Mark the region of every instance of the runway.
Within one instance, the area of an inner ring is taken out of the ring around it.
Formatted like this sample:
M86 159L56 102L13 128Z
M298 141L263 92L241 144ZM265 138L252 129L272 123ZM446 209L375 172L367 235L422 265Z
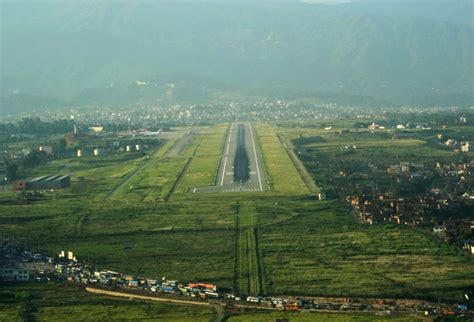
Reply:
M229 129L223 151L219 168L216 186L204 187L194 187L190 191L196 193L223 192L259 192L267 190L266 178L265 178L263 162L255 132L250 123L247 123L233 123ZM239 127L242 124L243 132L243 146L247 152L249 173L248 171L248 181L234 181L234 165L236 153L238 147Z

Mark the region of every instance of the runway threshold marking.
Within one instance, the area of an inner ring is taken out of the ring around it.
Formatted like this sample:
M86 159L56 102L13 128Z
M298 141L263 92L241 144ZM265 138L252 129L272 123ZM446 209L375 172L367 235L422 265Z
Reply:
M260 190L260 191L264 191L263 190L260 173L259 167L256 150L252 129L250 124L248 124L251 136L253 148L254 155L255 159L257 174L259 182Z

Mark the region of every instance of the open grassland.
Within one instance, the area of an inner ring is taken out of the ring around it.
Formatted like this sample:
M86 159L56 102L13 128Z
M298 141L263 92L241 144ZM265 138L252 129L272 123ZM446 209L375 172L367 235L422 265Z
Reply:
M123 179L107 196L107 198L126 200L135 202L140 201L148 201L167 200L174 189L189 160L185 153L193 136L187 131L181 130L168 133L169 139L161 148L151 155L151 157L147 156L146 161L140 166L136 167L134 171Z
M434 162L439 161L443 162L452 160L455 153L451 150L441 145L436 145L427 141L425 137L427 135L425 131L413 131L413 137L409 137L402 139L397 139L393 138L396 134L394 131L384 130L371 131L366 129L351 129L349 133L338 135L336 130L329 131L318 128L290 128L280 130L283 134L294 142L298 148L316 152L329 157L338 154L337 157L343 156L351 159L368 161L376 163L382 163L388 160L394 163L404 161L408 158L414 162L422 162L428 160ZM349 144L356 146L356 150L346 151L345 146ZM445 130L437 130L433 133L443 133Z
M113 196L112 199L117 199L133 201L154 201L162 199L169 193L172 186L187 161L186 158L175 157L173 158L164 158L160 160L152 162L145 168L134 176L125 184L120 187Z
M151 302L133 301L126 299L112 299L90 294L83 290L69 286L64 283L26 283L28 284L6 285L0 291L0 321L17 321L21 320L30 321L94 321L117 320L152 320L175 321L209 321L213 316L212 308L207 307L179 305Z
M415 297L448 300L461 300L464 290L474 287L474 263L454 248L412 228L393 226L369 226L358 223L338 201L318 201L308 195L308 190L277 136L277 132L293 140L298 150L310 153L311 158L303 160L319 185L329 185L327 173L338 173L339 160L344 157L356 165L367 164L367 152L374 163L383 158L395 162L404 161L408 153L421 160L435 156L441 160L452 158L452 152L436 148L419 139L393 140L381 132L367 132L339 136L320 129L289 129L260 124L256 126L267 172L273 192L253 193L199 194L184 193L189 187L213 185L228 125L199 128L172 158L164 155L172 146L169 140L150 158L130 154L54 161L35 169L35 175L73 172L72 186L64 191L45 194L47 198L27 204L0 204L0 231L2 235L19 237L19 244L53 255L60 250L71 249L80 260L118 271L150 277L165 277L182 281L208 281L244 293L379 297ZM161 200L188 158L193 158L172 199L166 202ZM153 161L119 190L112 200L103 200L105 196L134 170L149 161ZM358 147L354 153L346 154L344 145L352 142Z
M267 178L271 190L278 193L295 194L308 194L309 191L299 174L289 156L285 150L277 136L276 129L267 124L257 124L256 128L259 140L260 149L261 149L266 170Z
M332 321L338 321L342 322L351 321L371 321L375 322L388 321L428 321L424 318L419 316L379 316L363 313L331 313L299 312L294 313L288 312L263 312L259 313L251 313L234 315L229 317L226 321L233 322L273 322L279 319L286 319L290 322L297 321L297 322Z
M237 234L235 247L236 247L235 253L237 257L235 263L235 271L237 282L235 293L242 295L258 295L263 293L262 290L260 262L258 250L258 244L256 230L255 226L257 222L257 215L255 205L254 203L246 202L238 202L237 207L237 225L236 230Z
M33 248L37 247L48 253L54 254L63 249L71 249L82 259L112 269L153 277L166 276L171 279L212 281L224 286L231 286L232 280L234 228L233 230L235 212L231 204L216 204L215 200L208 202L187 205L173 202L145 206L126 206L130 203L109 202L105 205L61 202L54 207L50 201L43 205L37 204L33 206L13 206L7 210L5 206L0 209L0 228L3 234L23 236L27 239L27 246Z
M122 235L118 234L88 237L69 241L64 245L66 249L74 249L77 254L81 254L92 262L101 264L112 269L157 278L164 276L170 279L176 279L184 281L207 281L216 283L225 287L230 287L232 280L232 250L233 232L224 230L180 230L176 231L167 231L148 233L140 233L133 235L129 233Z
M32 176L38 176L56 174L71 174L71 187L67 189L55 192L64 198L69 198L76 199L83 198L100 200L105 198L109 192L123 180L132 171L146 162L146 157L136 153L124 153L98 157L87 157L56 160L49 162L34 169L30 174Z
M208 281L231 289L236 283L240 293L253 294L257 289L266 294L289 294L322 296L409 297L449 300L461 300L464 290L474 287L474 267L472 260L453 247L419 231L403 226L371 226L359 224L337 201L316 201L301 197L229 197L223 200L218 194L201 196L197 199L174 199L165 203L134 205L117 201L100 204L57 200L33 205L0 206L0 229L3 235L24 237L28 248L37 248L52 255L64 249L72 250L81 259L105 268L151 277L165 277L182 281ZM242 221L236 229L236 217L238 213Z
M182 179L178 185L176 191L178 193L183 193L194 187L201 187L214 185L217 178L217 173L228 128L228 125L217 125L209 128L201 128L200 132L193 141L192 159L187 170L184 174Z
M269 293L320 295L328 296L415 297L433 299L461 299L462 290L474 286L474 267L471 259L462 255L461 251L422 232L406 227L388 225L380 226L361 225L343 208L339 207L335 201L314 203L295 203L293 208L298 214L289 221L267 226L261 229L260 245Z

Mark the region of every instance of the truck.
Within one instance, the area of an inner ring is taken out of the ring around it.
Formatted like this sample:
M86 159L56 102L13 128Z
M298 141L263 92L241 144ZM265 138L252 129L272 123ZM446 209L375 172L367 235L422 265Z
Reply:
M260 302L260 299L258 297L254 297L248 296L246 300L247 302L258 303Z
M177 288L174 286L164 285L163 284L160 288L161 291L167 293L175 293L177 292Z
M218 298L220 297L219 293L212 291L206 291L204 292L208 298Z
M215 291L217 290L217 286L213 284L201 283L189 283L188 286L189 287L193 289L206 289Z

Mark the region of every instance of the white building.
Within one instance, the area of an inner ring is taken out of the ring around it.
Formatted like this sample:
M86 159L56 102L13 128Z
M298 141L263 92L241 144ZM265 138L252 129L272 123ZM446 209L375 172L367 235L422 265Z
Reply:
M28 281L30 277L27 269L23 267L19 267L13 266L11 267L0 267L0 280L7 281Z

